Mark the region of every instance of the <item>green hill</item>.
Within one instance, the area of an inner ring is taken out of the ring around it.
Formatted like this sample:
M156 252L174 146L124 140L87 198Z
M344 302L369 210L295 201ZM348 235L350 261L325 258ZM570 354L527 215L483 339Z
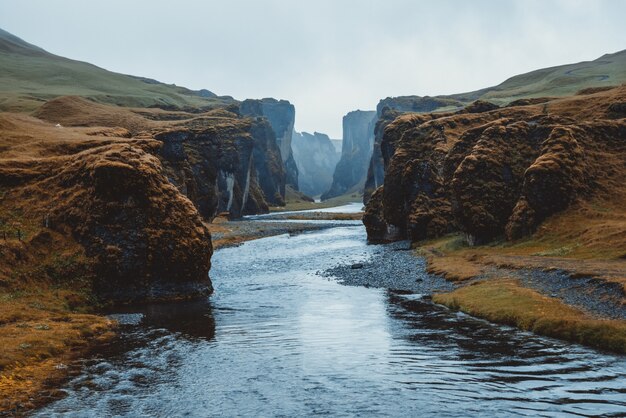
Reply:
M626 49L616 53L604 55L596 60L564 65L537 70L512 77L497 86L484 89L473 92L448 96L452 98L463 101L471 101L479 99L490 101L499 104L504 104L515 100L525 98L570 96L581 90L588 88L616 86L626 83Z
M235 101L230 96L219 97L207 90L194 91L183 87L161 83L155 80L111 72L91 64L61 57L48 52L0 29L0 110L23 111L31 111L38 107L45 101L58 96L73 95L85 97L103 103L132 107L158 107L172 109L188 109L207 108L224 105Z
M499 85L470 92L450 95L431 96L401 96L382 100L379 104L379 112L385 105L401 111L426 112L454 111L466 106L473 101L481 99L500 105L505 105L516 100L543 97L560 97L573 95L584 89L618 86L626 83L626 49L612 54L606 54L595 60L541 69L509 78Z

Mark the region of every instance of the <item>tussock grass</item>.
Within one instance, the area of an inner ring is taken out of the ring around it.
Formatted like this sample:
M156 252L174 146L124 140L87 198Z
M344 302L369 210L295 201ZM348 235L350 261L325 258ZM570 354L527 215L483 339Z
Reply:
M476 282L447 294L438 294L433 297L434 301L449 307L492 322L513 326L545 336L557 338L597 348L626 354L626 320L600 320L592 318L583 312L552 298L544 296L533 290L522 287L514 280L503 279Z

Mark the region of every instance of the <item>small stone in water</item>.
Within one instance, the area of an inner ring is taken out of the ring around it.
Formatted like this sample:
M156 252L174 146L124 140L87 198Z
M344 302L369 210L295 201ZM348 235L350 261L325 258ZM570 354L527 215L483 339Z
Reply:
M353 269L359 269L363 268L363 264L361 263L354 263L356 264L352 264L351 267Z

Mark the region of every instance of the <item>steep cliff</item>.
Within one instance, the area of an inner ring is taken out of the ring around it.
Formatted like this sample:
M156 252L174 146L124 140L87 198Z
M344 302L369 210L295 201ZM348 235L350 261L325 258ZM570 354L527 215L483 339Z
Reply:
M439 236L452 231L464 231L470 243L485 243L499 237L514 239L533 233L545 219L571 206L599 195L605 198L620 199L625 191L619 180L626 158L626 123L623 116L611 111L626 100L626 87L534 104L494 109L482 102L455 113L421 114L410 113L400 116L385 127L381 143L383 162L386 169L384 186L378 188L369 201L364 219L371 240L391 240L407 237L415 241Z
M273 134L266 120L262 119L239 118L234 114L224 111L213 111L205 116L175 125L154 135L155 139L162 141L161 155L167 169L168 177L196 206L204 218L210 221L220 212L228 212L230 217L237 218L243 215L267 212L268 208L267 203L282 204L280 191L284 184L284 173Z
M333 180L333 174L340 156L331 140L326 134L318 133L310 134L305 132L299 133L295 132L292 141L293 153L298 169L299 190L310 196L319 196L330 188Z
M266 118L245 118L225 109L212 110L199 115L182 112L171 112L155 109L130 109L98 104L78 97L62 97L47 102L34 114L39 118L66 126L100 126L125 128L127 136L157 139L163 143L159 156L162 160L168 179L195 204L201 215L210 222L217 213L227 211L231 217L236 218L244 214L262 213L268 211L268 204L279 205L284 203L281 195L285 182L285 176L274 134Z
M94 130L59 128L25 116L0 114L3 145L0 166L0 182L3 191L0 203L0 224L6 237L4 246L14 246L10 252L2 251L2 266L11 265L14 272L23 269L20 260L29 260L30 269L45 262L40 279L44 282L46 275L56 282L56 286L89 287L103 299L118 301L162 299L207 295L212 289L208 274L212 249L210 235L194 205L169 182L158 156L160 142L152 139L134 139L117 135L128 131L118 129ZM82 246L86 262L80 264L73 248L74 242ZM65 266L75 266L73 271L56 274L56 269ZM56 250L47 250L51 243L57 241ZM23 255L12 258L16 251Z
M382 116L385 108L402 113L420 113L457 111L464 107L468 113L483 112L496 105L506 105L511 104L520 105L537 104L541 101L545 102L549 98L568 96L584 90L605 89L626 83L626 49L613 54L606 54L595 60L541 69L509 78L499 85L471 92L442 96L429 97L411 96L389 97L380 101L377 107L377 116L382 125L379 131L382 135L384 128L391 120ZM385 169L380 148L381 139L380 135L375 139L373 155L368 172L364 195L364 204L368 201L374 190L382 184Z
M332 185L328 191L322 195L322 200L327 199L341 195L355 188L362 188L366 179L368 167L372 153L374 137L374 126L376 118L376 111L364 111L358 110L349 113L343 117L343 129L342 152L341 157L335 169Z
M399 97L389 97L378 102L377 109L377 117L374 127L374 141L372 154L368 168L363 197L363 201L366 205L372 194L377 188L383 184L385 169L383 154L384 151L389 157L394 153L393 144L389 140L386 144L388 149L382 150L382 139L386 126L402 113L412 112L415 113L426 113L441 109L454 110L463 108L464 104L460 101L441 97L401 96Z
M291 103L285 100L278 100L271 98L265 98L260 100L248 99L242 102L239 109L240 114L244 116L257 117L263 117L267 118L274 132L286 173L286 184L288 184L297 190L298 186L298 171L296 163L293 156L292 147L292 135L294 130L295 116L295 108ZM284 188L281 193L282 198L285 198Z

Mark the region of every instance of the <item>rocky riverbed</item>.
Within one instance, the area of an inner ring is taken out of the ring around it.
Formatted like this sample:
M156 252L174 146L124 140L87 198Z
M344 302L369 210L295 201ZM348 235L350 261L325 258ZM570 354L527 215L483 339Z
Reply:
M342 284L354 286L385 288L396 290L409 291L426 295L431 295L436 292L444 292L453 290L455 285L439 276L426 273L426 260L422 257L417 257L412 250L407 240L384 245L376 245L377 248L369 261L361 263L340 265L318 273L325 277L334 277Z
M536 268L520 269L510 269L492 266L482 275L474 279L463 282L451 282L438 275L430 274L426 271L427 263L426 259L415 254L409 241L400 241L395 243L379 245L370 260L363 263L340 265L318 273L325 277L335 277L340 284L406 291L427 295L454 290L458 286L465 286L480 280L494 280L500 278L513 278L519 280L522 285L535 290L546 296L559 299L566 304L577 308L597 318L614 319L626 319L626 306L623 302L624 292L620 285L591 277L579 277L573 276L562 270L545 270Z

